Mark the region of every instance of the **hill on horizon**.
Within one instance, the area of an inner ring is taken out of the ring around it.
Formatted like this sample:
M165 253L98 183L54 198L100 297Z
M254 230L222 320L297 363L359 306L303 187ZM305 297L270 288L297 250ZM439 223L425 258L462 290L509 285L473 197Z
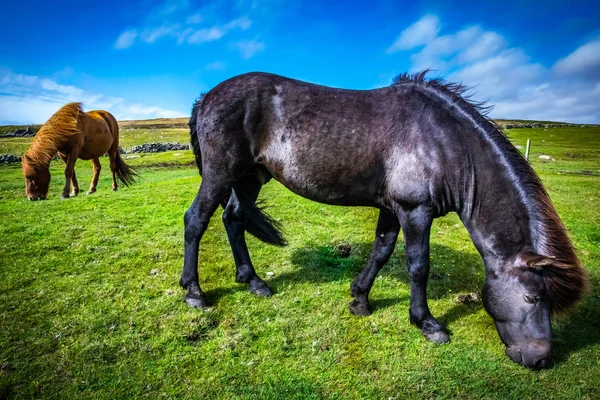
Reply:
M177 118L162 118L139 120L123 120L118 121L120 129L188 129L188 125L189 117L179 117ZM512 119L493 119L494 122L504 129L541 127L550 126L594 126L597 124L582 124L553 121L525 120ZM31 125L33 132L37 132L43 124L33 124L29 125L0 125L0 135L6 134L20 129L24 129Z

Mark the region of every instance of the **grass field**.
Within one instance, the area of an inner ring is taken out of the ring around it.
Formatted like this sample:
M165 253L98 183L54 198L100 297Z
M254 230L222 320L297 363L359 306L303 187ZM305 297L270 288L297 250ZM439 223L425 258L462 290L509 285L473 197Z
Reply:
M358 319L348 311L349 285L368 259L378 213L373 209L332 207L300 199L273 181L260 192L272 215L283 223L290 245L282 249L268 246L250 237L248 242L257 272L267 280L276 295L258 299L234 281L235 268L218 211L201 243L200 262L201 283L214 307L204 312L186 307L178 281L183 259L183 214L195 196L200 180L190 150L147 155L126 160L140 170L139 184L112 193L106 158L97 194L64 200L58 199L64 182L62 163L53 161L49 201L27 202L19 165L0 167L0 398L266 398L333 398L600 399L600 211L600 128L511 129L509 138L524 151L526 138L533 139L531 162L542 178L592 279L592 290L578 308L564 319L554 321L554 366L550 369L534 373L508 360L491 320L480 303L464 305L455 301L456 295L480 290L483 282L483 264L456 215L437 219L432 230L432 270L429 289L431 311L445 323L452 333L450 345L433 345L408 320L409 289L401 241L373 287L371 298L374 314ZM187 132L144 129L121 132L124 145L156 141L187 141ZM81 188L86 188L92 175L89 163L79 160L77 170ZM352 254L342 259L334 249L340 244L351 245ZM27 148L25 140L10 148Z

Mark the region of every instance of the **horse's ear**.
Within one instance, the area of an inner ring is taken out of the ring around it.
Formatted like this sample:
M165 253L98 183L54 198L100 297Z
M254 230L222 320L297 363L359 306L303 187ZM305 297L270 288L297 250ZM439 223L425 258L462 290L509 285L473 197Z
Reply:
M555 261L555 257L549 256L545 256L532 252L525 252L518 255L516 262L517 266L525 268L529 268L533 269L540 270L547 266L552 265Z

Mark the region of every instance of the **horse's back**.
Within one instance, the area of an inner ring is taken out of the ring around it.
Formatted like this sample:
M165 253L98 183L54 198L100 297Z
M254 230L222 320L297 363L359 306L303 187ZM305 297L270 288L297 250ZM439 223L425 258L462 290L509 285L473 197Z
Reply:
M459 169L442 163L452 158L448 154L458 154L464 150L454 127L440 132L441 123L428 121L418 116L431 110L440 114L439 107L423 95L409 88L392 87L363 91L330 88L269 74L252 73L238 76L222 83L208 93L203 100L200 142L205 137L212 137L209 154L230 155L213 161L221 169L231 169L226 160L243 161L245 169L256 163L264 166L274 178L299 195L321 202L344 205L386 206L392 197L408 204L429 203L447 178L448 172Z
M103 155L118 144L119 131L117 122L113 115L104 110L94 110L81 114L81 126L82 132L85 137L83 145L80 151L79 159L90 159L99 157Z

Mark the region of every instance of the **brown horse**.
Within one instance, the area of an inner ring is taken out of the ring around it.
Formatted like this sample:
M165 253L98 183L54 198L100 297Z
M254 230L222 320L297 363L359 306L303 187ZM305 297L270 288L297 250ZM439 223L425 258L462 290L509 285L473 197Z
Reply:
M59 109L40 129L22 160L22 169L26 182L26 194L29 200L46 199L50 181L49 163L57 153L66 164L65 173L66 182L61 197L70 198L70 187L72 182L72 196L78 195L79 188L74 168L77 159L92 160L93 166L93 178L87 194L95 193L101 168L99 157L108 152L113 181L112 188L117 191L116 177L126 186L134 183L135 171L124 163L119 152L119 129L116 119L109 112L102 110L84 112L81 103L69 103Z

